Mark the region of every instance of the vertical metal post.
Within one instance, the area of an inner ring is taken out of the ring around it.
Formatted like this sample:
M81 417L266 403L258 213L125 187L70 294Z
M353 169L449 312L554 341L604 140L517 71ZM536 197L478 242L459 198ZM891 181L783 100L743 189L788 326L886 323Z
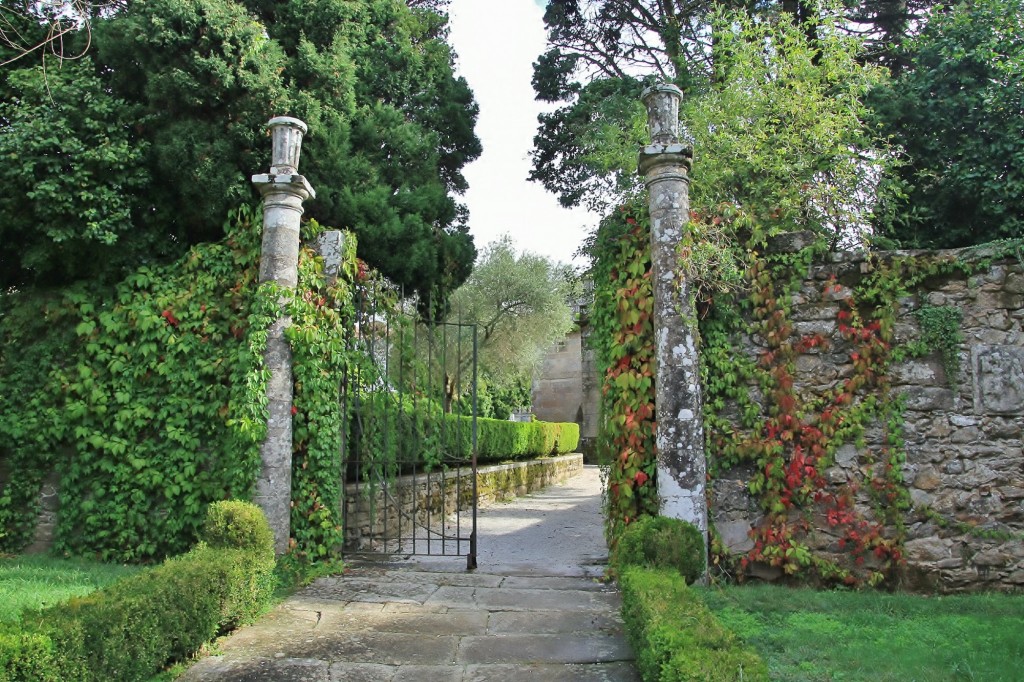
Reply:
M287 552L290 532L291 474L292 460L292 416L293 386L291 350L284 333L291 321L284 311L286 291L296 289L298 273L299 229L303 201L316 195L306 178L297 174L302 138L307 129L303 122L290 117L276 117L268 122L272 137L272 157L270 173L254 175L252 179L264 200L263 235L259 275L260 283L274 282L282 291L280 316L269 328L264 360L270 375L267 386L268 410L268 433L261 447L261 470L256 486L254 501L262 508L274 533L276 554Z
M470 537L470 548L467 558L467 570L473 570L477 568L477 520L478 504L477 497L478 493L477 470L478 431L477 416L478 405L477 384L478 380L477 369L477 353L478 349L477 326L473 324L473 352L472 427L471 443L472 447L471 457L472 473L472 527Z
M647 188L651 226L652 281L655 301L656 403L658 465L657 478L662 514L690 522L700 530L707 543L706 461L705 457L696 315L679 250L689 218L688 191L692 152L679 138L679 110L682 94L676 86L661 84L647 89L642 96L647 109L651 143L640 151L639 168Z

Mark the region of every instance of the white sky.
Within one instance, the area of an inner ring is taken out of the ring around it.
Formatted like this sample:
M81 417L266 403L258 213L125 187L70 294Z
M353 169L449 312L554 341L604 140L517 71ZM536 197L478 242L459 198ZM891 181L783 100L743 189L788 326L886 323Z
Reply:
M543 0L452 0L449 7L451 31L450 39L458 56L458 71L469 82L480 108L476 131L484 147L481 157L463 170L470 187L463 198L470 210L469 224L478 249L505 233L510 234L518 249L545 255L568 264L586 234L598 221L599 217L582 209L566 210L559 205L555 196L545 191L541 184L527 180L531 165L529 155L542 104L535 101L531 83L532 64L544 49Z

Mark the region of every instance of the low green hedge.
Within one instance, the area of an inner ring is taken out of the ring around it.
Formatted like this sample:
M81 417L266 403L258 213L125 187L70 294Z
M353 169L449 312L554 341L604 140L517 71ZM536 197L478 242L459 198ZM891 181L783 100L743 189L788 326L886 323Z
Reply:
M706 569L706 550L702 532L692 524L679 519L661 516L642 516L625 527L616 539L611 552L610 565L613 575L617 575L628 566L640 566L648 568L675 568L690 585L703 575Z
M360 452L372 454L383 462L421 463L460 462L469 460L472 452L472 418L455 414L439 414L435 404L425 400L415 401L384 392L377 392L362 396L356 409ZM486 418L477 418L477 456L480 463L505 461L574 452L579 444L579 425L574 423L518 422Z
M625 566L619 578L623 603L622 610L628 637L637 657L637 665L644 682L769 682L767 667L755 652L747 647L730 631L721 626L696 593L687 586L682 576L674 570Z
M171 663L195 654L202 644L229 628L254 618L269 604L275 590L273 536L260 510L247 502L231 501L211 504L202 541L188 553L81 598L23 615L21 624L0 631L0 682L19 680L45 681L56 680L147 680Z

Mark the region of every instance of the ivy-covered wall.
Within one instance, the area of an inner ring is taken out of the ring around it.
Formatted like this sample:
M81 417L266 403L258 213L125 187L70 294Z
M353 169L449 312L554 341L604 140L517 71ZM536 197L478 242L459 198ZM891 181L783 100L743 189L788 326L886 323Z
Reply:
M1024 266L1018 243L942 252L836 253L815 256L798 244L777 244L774 252L750 258L749 287L737 301L711 304L702 323L714 558L719 569L735 577L794 578L830 583L903 585L941 590L1024 587Z
M278 313L279 291L269 284L257 285L262 212L242 207L227 221L224 242L197 245L176 263L158 267L142 266L112 290L77 288L55 291L11 291L0 297L0 552L53 547L57 552L145 564L187 550L195 541L209 502L250 497L260 465L259 446L266 434L266 372L262 359L269 324ZM355 239L345 244L337 280L330 283L323 273L323 260L306 247L299 254L299 289L287 298L295 382L292 492L291 553L296 560L327 557L341 542L339 469L344 417L338 406L338 389L345 369L370 362L367 354L346 348L356 282L366 279L355 258ZM323 229L312 220L303 227L307 243Z

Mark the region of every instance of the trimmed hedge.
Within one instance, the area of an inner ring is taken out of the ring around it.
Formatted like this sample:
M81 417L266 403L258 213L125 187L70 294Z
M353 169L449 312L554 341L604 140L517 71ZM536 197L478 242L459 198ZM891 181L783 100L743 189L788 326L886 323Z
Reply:
M220 632L256 617L270 602L275 588L273 536L260 510L247 502L230 501L211 504L203 539L192 551L78 599L23 615L21 624L0 631L0 682L19 680L147 680L174 661L186 659Z
M706 550L704 540L699 529L692 524L678 519L661 516L643 516L623 528L614 544L610 562L613 573L617 575L628 566L640 566L650 568L673 568L690 584L694 583L706 571Z
M637 566L627 566L619 577L623 603L622 610L628 638L637 656L637 665L644 682L769 682L767 667L755 652L746 646L730 631L722 627L696 593L687 586L682 576L673 570L644 568Z
M360 448L362 452L373 453L384 461L409 463L429 461L429 447L424 449L424 444L432 446L445 462L469 461L472 451L472 418L455 414L438 414L436 405L424 399L415 402L389 393L377 392L363 396L357 409L360 427ZM579 444L579 425L574 423L518 422L486 418L477 418L477 454L479 463L507 461L574 452Z

